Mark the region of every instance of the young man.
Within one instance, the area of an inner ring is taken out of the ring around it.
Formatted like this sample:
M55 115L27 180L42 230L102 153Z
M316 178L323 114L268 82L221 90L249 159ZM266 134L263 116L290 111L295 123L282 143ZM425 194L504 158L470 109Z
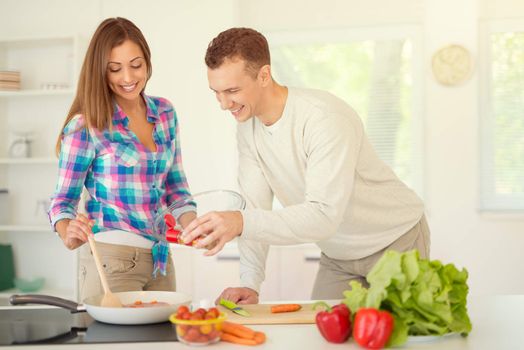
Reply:
M198 247L203 247L213 242L218 244L205 255L214 255L229 241L239 235L241 287L225 289L221 297L240 303L257 303L259 288L264 279L265 262L269 245L289 245L315 242L322 252L319 269L312 294L312 299L340 299L350 280L355 279L366 285L365 276L387 248L403 251L417 248L423 258L429 256L429 230L426 223L423 204L416 194L402 183L388 166L377 157L366 135L360 118L345 102L326 92L282 86L272 79L269 48L265 37L253 29L243 28L232 28L221 33L210 43L205 57L210 88L214 91L222 109L228 110L239 123L237 132L239 156L239 186L248 203L248 209L241 212L220 212L210 213L195 220L186 228L183 236L187 241L205 235ZM284 209L272 210L273 195L282 203Z

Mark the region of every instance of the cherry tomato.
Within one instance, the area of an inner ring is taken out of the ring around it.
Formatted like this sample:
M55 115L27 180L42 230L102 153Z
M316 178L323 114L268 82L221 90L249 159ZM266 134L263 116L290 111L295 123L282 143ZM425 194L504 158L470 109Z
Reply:
M207 324L200 326L200 333L206 335L210 333L213 329L212 325L208 324Z
M210 314L214 316L214 318L218 318L220 313L219 314L219 310L215 307L213 307L208 310L207 314Z
M177 318L179 318L180 319L183 314L189 312L189 308L185 305L180 306L177 310Z
M195 312L194 310L194 313L197 313L203 316L207 313L206 309L202 308L198 308Z
M192 320L203 320L204 318L202 314L196 312L192 314L189 319Z
M184 337L185 340L193 342L199 338L200 334L197 328L190 328Z

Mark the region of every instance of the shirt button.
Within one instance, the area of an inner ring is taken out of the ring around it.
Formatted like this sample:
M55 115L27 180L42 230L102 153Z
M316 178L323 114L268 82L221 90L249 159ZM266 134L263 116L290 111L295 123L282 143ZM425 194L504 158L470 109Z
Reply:
M154 184L151 186L154 188L156 188L156 185Z

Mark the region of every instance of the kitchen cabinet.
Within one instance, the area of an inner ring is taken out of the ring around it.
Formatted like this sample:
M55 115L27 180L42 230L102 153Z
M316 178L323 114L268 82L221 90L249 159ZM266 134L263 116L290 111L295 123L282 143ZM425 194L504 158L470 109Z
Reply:
M76 253L67 251L52 231L49 225L46 213L50 196L54 189L57 173L57 159L54 153L56 139L74 96L78 71L80 52L80 39L74 35L58 37L0 38L0 71L20 71L20 90L0 91L0 189L6 189L7 193L0 198L8 212L3 214L0 224L0 243L11 244L14 252L17 277L28 278L39 276L44 277L46 281L43 293L58 295L70 298L76 298ZM6 291L1 294L9 294L16 291Z
M192 295L194 301L205 299L213 301L225 288L239 286L239 254L236 242L227 244L221 252L212 257L205 257L202 250L198 250L188 247L173 245L172 249L174 258L177 284L177 290ZM320 249L314 245L307 244L294 246L274 246L270 248L266 265L266 277L261 287L260 294L260 301L283 300L305 300L309 299L318 268L318 263L320 255Z
M320 249L313 244L309 245L307 244L298 246L282 247L279 248L281 261L279 275L280 296L279 300L306 300L311 298L311 294L318 269L320 254Z

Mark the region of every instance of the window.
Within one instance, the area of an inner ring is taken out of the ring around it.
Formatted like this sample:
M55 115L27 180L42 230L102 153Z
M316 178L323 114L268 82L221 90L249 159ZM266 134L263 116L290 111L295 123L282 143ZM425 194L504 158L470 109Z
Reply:
M481 61L482 76L481 85L481 154L480 158L481 168L481 184L480 205L482 211L503 211L524 210L524 25L523 21L518 22L506 21L493 21L485 24L482 32Z
M320 89L329 91L344 100L355 109L362 119L371 142L382 160L389 164L400 178L422 196L422 137L421 54L417 28L389 28L371 29L367 28L341 31L323 31L292 33L276 33L267 35L271 48L273 73L276 80L284 85Z

